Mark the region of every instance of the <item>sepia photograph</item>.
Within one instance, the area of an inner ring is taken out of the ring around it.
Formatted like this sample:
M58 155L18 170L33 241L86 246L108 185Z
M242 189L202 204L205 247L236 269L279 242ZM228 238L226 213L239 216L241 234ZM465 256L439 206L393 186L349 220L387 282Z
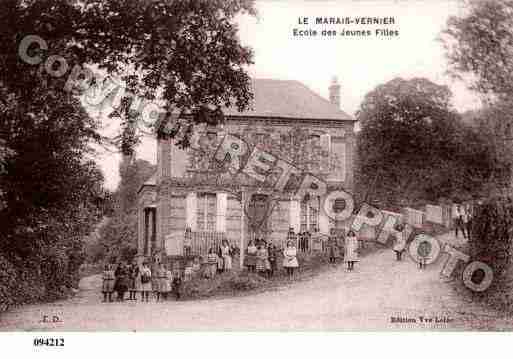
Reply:
M513 325L513 0L356 1L246 0L0 0L0 342L8 342L6 334L26 333L31 347L63 347L70 332L169 332L361 332L422 332L510 332Z

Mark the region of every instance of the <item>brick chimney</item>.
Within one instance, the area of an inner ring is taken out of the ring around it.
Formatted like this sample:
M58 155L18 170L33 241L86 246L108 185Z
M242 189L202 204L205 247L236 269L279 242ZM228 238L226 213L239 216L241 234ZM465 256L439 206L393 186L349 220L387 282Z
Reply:
M329 101L333 104L338 108L340 108L340 87L341 87L336 76L334 76L329 87Z

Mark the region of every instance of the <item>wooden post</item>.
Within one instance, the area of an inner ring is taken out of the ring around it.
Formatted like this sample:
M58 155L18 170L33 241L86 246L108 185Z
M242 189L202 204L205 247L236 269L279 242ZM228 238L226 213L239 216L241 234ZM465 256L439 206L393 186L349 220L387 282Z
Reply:
M244 231L245 233L244 224L244 218L245 220L244 211L245 198L244 195L244 190L242 190L241 193L241 225L240 246L239 245L240 252L239 256L240 264L240 269L242 269L243 268L245 252L244 249Z

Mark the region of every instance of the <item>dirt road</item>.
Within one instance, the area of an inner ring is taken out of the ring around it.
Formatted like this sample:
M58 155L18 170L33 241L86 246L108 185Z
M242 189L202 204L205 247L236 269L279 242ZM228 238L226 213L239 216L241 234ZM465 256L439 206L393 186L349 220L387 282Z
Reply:
M0 330L80 330L99 331L190 330L425 330L512 330L513 318L503 318L473 303L465 302L452 291L449 284L438 278L445 255L425 270L420 270L410 258L396 263L392 250L382 250L364 258L357 264L353 272L347 272L342 264L308 281L295 283L275 291L233 298L161 303L101 303L99 294L100 280L99 276L86 277L81 283L81 291L75 298L50 304L26 306L0 315ZM443 241L455 241L451 236L444 236ZM54 317L60 320L55 323L50 322ZM41 321L46 314L48 323ZM391 318L402 318L400 323Z

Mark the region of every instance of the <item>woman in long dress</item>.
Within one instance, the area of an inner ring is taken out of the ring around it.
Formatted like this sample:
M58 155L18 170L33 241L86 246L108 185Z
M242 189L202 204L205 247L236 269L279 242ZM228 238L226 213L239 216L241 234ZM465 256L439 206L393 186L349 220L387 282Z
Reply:
M117 267L115 272L115 276L116 280L115 289L117 293L117 300L120 301L124 301L124 296L126 292L127 290L128 292L129 280L129 275L128 270L123 262L120 262Z
M347 263L347 267L350 272L354 269L354 263L359 261L358 256L358 241L355 232L351 229L346 236L345 241L345 252L344 259Z
M157 280L157 288L156 293L157 295L156 300L159 301L165 296L166 278L166 270L163 264L161 263L160 263L156 272Z
M283 252L284 257L283 262L283 267L285 267L290 280L291 279L293 278L294 270L294 269L299 267L299 264L297 258L297 250L295 246L293 241L288 241L287 246Z
M230 271L232 268L232 266L231 249L227 240L223 240L222 242L221 249L221 253L223 260L223 270L226 271Z
M337 238L334 227L330 230L330 234L328 240L329 261L331 263L336 263L336 259L340 257L340 253L337 241Z

